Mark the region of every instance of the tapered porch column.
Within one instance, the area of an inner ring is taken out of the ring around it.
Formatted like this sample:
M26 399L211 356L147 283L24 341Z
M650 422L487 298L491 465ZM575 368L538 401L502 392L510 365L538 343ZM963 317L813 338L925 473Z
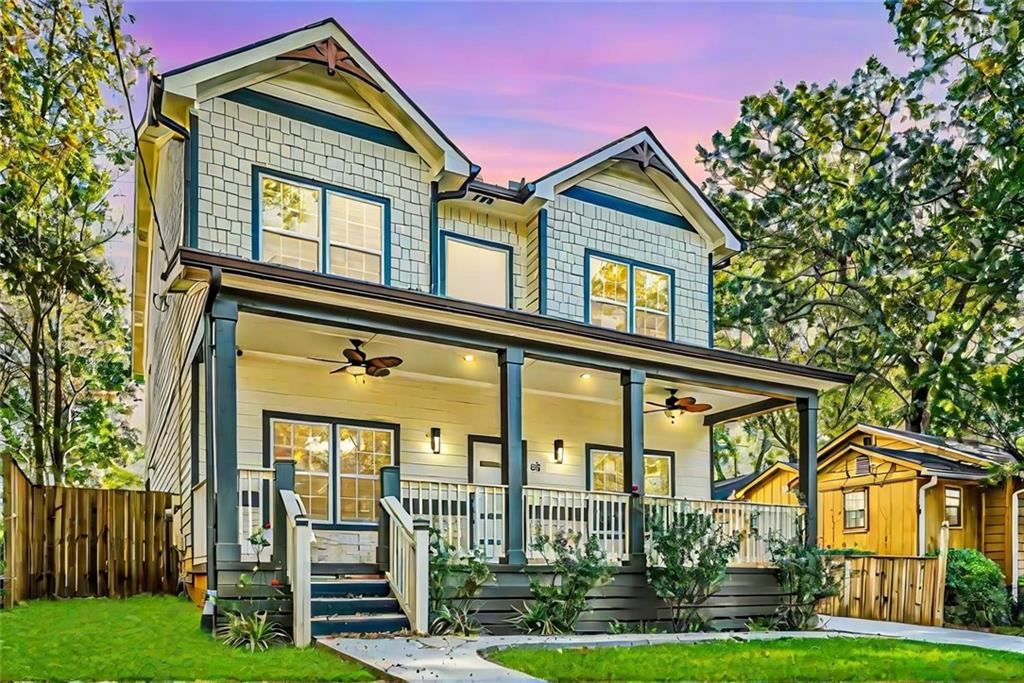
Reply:
M817 424L818 402L817 395L807 398L797 399L796 404L798 413L799 447L799 488L801 496L806 505L805 529L807 534L805 540L808 545L816 545L818 532L817 523Z
M524 463L522 418L523 410L522 387L522 374L524 358L523 349L509 348L499 352L500 384L500 409L502 466L502 481L506 488L506 560L508 564L521 565L526 564L526 557L524 541L523 484Z
M236 301L217 299L210 314L212 330L213 354L213 406L214 452L217 490L216 521L217 528L216 545L216 562L240 562L240 550L238 524L237 420L236 331L238 312Z
M643 412L645 373L639 370L626 370L621 373L622 394L623 440L625 492L631 494L629 551L631 564L642 564L645 558L644 545L644 511L643 506L644 484L644 416Z

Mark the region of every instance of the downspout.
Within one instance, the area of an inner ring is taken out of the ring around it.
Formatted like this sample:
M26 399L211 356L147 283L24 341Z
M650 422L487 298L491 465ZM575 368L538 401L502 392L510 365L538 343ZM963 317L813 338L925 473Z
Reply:
M918 494L918 553L921 557L926 554L926 535L925 528L926 524L925 505L925 497L926 491L934 487L938 482L938 477L933 475L927 483L920 487Z
M1024 487L1014 492L1011 496L1011 577L1012 575L1011 588L1016 596L1018 593L1018 584L1022 576L1020 567L1021 561L1020 515L1022 496L1024 493Z
M438 193L435 201L438 203L444 201L464 198L468 192L469 185L475 180L481 171L481 167L471 163L469 176L466 179L457 189Z

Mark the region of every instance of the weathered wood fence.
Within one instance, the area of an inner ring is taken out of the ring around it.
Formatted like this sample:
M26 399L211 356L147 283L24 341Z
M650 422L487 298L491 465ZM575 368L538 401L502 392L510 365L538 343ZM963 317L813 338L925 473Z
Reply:
M141 593L175 592L178 580L178 560L172 544L172 529L166 511L172 505L171 494L162 492L93 489L33 484L13 459L7 456L4 463L5 582L4 607L29 598L102 596L124 597Z
M889 621L932 626L942 626L949 535L948 524L944 523L940 533L940 547L938 556L911 557L870 555L845 557L836 571L840 574L841 591L838 596L823 601L818 612L827 615Z

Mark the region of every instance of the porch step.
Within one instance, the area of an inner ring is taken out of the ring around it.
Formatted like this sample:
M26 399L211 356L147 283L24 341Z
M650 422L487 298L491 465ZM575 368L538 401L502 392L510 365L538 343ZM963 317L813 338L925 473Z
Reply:
M397 600L392 597L377 597L362 596L358 597L345 597L315 598L311 600L311 612L314 617L321 616L395 614L401 611Z
M361 597L387 597L390 593L390 588L386 579L367 577L363 578L327 579L318 579L318 577L312 577L311 588L311 595L313 599L324 597L332 597L339 598L348 597L352 598Z
M311 619L311 635L316 636L327 636L342 633L382 633L402 631L409 628L409 624L405 615L401 613L385 613L384 614L352 615L332 617L319 616Z

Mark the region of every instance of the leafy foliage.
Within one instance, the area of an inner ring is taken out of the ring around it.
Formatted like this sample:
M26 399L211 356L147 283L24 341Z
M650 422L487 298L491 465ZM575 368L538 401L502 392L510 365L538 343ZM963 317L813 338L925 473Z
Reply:
M136 456L137 436L128 424L135 391L128 363L124 294L103 254L105 244L125 230L109 220L109 194L115 177L132 158L133 143L116 107L107 106L105 93L122 91L122 76L129 80L146 61L145 51L120 31L112 41L110 26L129 20L118 1L45 0L7 4L0 20L5 49L0 54L0 243L0 435L3 451L27 460L37 479L47 470L59 480L83 481L112 462L123 464Z
M227 623L219 627L218 636L227 646L240 648L244 647L252 651L267 649L276 642L286 640L288 636L279 625L273 622L268 622L266 612L260 612L250 615L229 612L225 614Z
M1005 577L997 564L977 550L952 548L948 550L944 615L945 621L956 624L987 626L1009 624L1011 607L1010 597L1005 588Z
M737 534L727 534L712 516L698 511L683 511L668 518L667 522L653 515L648 521L651 537L652 558L648 558L648 581L657 595L671 607L673 631L686 632L703 629L699 611L700 605L718 590L725 579L727 566L738 551L740 539Z
M529 577L530 590L533 600L521 608L514 608L517 614L508 621L523 632L548 635L573 633L578 619L587 606L587 596L590 591L608 582L612 578L613 568L600 547L597 538L591 534L583 544L578 533L559 531L550 536L538 533L531 544L531 548L542 554L546 565L553 573L549 584L533 576Z
M463 557L457 552L456 547L447 540L439 530L430 528L429 590L430 632L436 635L454 634L459 635L471 635L481 632L481 627L473 609L473 603L486 583L493 579L493 575L481 552Z
M839 594L840 586L836 571L839 566L828 553L815 546L807 546L799 540L795 540L776 535L768 536L768 547L780 581L783 597L775 616L775 627L785 630L804 630L815 627L815 609L819 601Z

